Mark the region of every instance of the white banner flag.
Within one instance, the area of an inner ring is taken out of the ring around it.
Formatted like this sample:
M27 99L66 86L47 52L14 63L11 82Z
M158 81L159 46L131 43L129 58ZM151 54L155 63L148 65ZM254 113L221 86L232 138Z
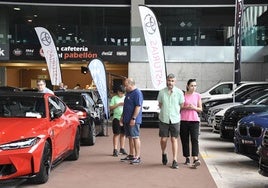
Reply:
M94 59L92 60L91 60L88 66L89 72L90 70L91 75L99 93L104 106L104 110L106 115L107 120L109 116L108 111L108 106L107 89L106 72L104 65L102 61L98 59Z
M61 72L60 68L59 59L55 45L51 35L50 34L48 30L42 27L35 27L35 30L38 36L46 61L50 77L52 85L60 85L58 84L62 82Z
M158 89L162 89L162 88L166 87L166 69L164 55L162 42L159 29L157 20L154 14L148 7L141 5L139 5L139 9L142 23L143 30L145 38L146 45L148 57L150 68L152 82L154 87Z

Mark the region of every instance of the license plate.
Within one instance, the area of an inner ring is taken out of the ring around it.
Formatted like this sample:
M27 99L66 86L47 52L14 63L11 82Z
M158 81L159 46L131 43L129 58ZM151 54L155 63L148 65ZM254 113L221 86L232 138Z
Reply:
M143 117L154 117L154 114L142 114Z
M234 130L234 128L233 127L225 126L225 130Z
M250 145L254 145L256 143L252 140L247 140L243 139L241 140L242 144Z

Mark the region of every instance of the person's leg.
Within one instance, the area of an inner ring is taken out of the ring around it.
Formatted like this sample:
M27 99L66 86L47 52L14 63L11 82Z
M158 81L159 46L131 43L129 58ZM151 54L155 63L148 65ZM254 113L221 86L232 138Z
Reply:
M118 144L119 134L114 134L113 137L113 149L117 149L116 150L118 149Z
M124 150L125 146L125 135L124 134L120 134L120 148L123 148Z
M119 120L115 119L113 119L112 125L113 135L114 133L113 138L113 156L116 156L117 158L118 154L118 148L119 132L120 132L119 129Z
M133 157L137 158L140 158L140 149L141 145L140 138L139 137L135 137L134 139L133 137L134 148L135 152L135 156Z
M199 135L199 122L193 122L190 126L191 143L192 145L192 158L193 156L194 163L198 161L198 165L195 166L198 166L200 165L200 161L198 160L199 148L199 143L198 139Z
M177 137L171 137L172 150L173 156L173 160L177 161L177 160L178 156L177 158L178 148L178 142Z
M168 161L167 156L166 150L168 137L169 135L169 125L166 124L161 122L159 124L159 131L160 141L160 145L162 153L162 164L165 165L166 165Z
M139 164L141 162L140 155L140 148L141 144L140 139L140 126L139 124L135 124L135 126L133 126L129 129L131 130L130 133L131 136L133 141L134 151L135 153L134 158L131 162L131 164Z
M125 132L125 134L129 141L129 155L128 155L124 158L121 159L121 161L129 161L133 160L135 154L133 140L130 133L131 130L129 125L128 124L124 124Z
M166 154L167 140L169 138L165 137L161 137L160 139L160 143L162 154Z
M129 155L133 156L134 158L135 154L134 145L133 138L129 137L128 140L129 138L129 148L130 152L129 150Z
M189 145L189 128L186 122L181 122L180 129L180 135L181 141L183 152L183 156L187 158L188 157L190 156Z
M125 135L124 134L120 134L120 140L119 138L120 142L120 153L126 155L127 155L127 153L125 149Z
M178 155L178 139L180 128L180 124L178 123L174 124L171 124L169 125L170 127L171 140L172 148L173 158L173 162L171 167L175 169L179 168L178 167L178 161L177 163Z
M127 155L127 153L125 149L125 140L126 136L125 135L125 131L123 126L120 126L120 136L119 140L120 144L119 142L120 146L120 153L126 155Z

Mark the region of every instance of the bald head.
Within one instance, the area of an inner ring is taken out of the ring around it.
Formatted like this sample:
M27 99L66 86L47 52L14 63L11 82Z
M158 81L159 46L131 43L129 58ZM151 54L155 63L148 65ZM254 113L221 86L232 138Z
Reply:
M136 89L135 82L133 78L126 78L124 82L124 86L125 86L127 92L129 92L135 89Z

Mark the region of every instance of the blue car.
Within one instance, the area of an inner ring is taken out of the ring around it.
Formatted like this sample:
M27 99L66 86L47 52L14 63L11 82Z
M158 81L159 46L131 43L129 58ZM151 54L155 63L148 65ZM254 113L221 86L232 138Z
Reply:
M264 176L268 177L268 129L266 129L266 131L264 133L263 140L260 147L259 146L257 153L258 151L259 157L259 171L258 169L259 174L263 175Z
M254 160L259 160L259 155L257 151L259 146L261 146L262 143L265 130L268 128L268 112L264 112L262 113L258 113L247 116L243 118L238 122L237 127L235 130L234 137L235 152L242 154L249 157Z

